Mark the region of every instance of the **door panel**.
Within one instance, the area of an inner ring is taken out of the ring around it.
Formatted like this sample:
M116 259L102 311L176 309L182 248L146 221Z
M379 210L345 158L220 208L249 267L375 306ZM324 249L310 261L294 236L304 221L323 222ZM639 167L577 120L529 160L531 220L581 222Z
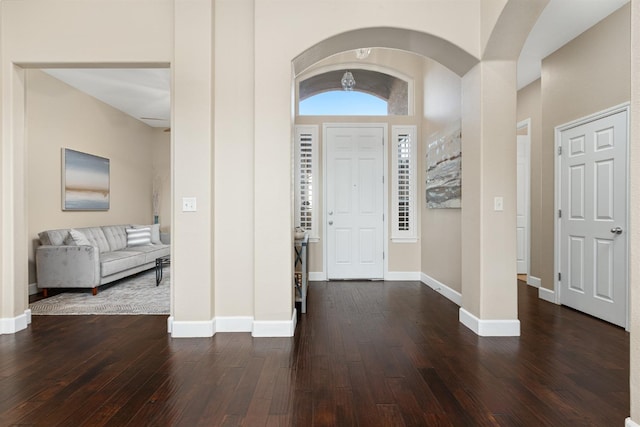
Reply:
M617 113L561 131L560 140L562 148L560 175L561 210L563 214L560 220L560 245L561 303L621 326L626 326L627 302L627 234L625 229L627 222L627 190L627 111ZM615 231L618 226L622 230L620 234Z
M383 279L383 231L383 147L384 127L335 127L327 126L325 136L326 158L326 201L325 224L327 231L327 275L329 279Z

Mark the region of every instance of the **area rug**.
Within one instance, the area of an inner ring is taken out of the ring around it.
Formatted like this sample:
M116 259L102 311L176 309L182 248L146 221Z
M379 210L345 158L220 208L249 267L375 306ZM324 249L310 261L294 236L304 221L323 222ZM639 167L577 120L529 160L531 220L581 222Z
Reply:
M169 268L164 270L164 276L160 285L156 287L155 280L155 270L150 270L99 288L97 295L93 296L90 289L69 289L48 298L40 300L29 305L32 315L130 315L153 314L170 314L170 285Z

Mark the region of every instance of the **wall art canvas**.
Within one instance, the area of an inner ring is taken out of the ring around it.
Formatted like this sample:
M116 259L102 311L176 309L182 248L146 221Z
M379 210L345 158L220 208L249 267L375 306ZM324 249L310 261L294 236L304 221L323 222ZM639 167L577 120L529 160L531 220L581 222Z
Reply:
M108 210L110 201L110 163L109 159L69 149L63 147L62 152L62 210Z
M426 163L426 200L428 208L461 208L461 168L462 164L461 149L461 128L459 124L448 131L433 135L428 142L427 146Z

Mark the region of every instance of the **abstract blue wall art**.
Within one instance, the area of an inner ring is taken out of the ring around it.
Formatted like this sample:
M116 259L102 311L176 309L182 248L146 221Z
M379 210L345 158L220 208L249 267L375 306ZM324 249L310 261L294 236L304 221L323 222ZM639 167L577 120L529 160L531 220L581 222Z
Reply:
M108 159L69 149L63 147L62 152L62 209L66 211L98 210L103 211L109 209L110 197L110 164Z
M433 135L428 141L426 159L426 200L428 208L461 208L461 168L462 164L461 149L461 128L459 123L448 131Z

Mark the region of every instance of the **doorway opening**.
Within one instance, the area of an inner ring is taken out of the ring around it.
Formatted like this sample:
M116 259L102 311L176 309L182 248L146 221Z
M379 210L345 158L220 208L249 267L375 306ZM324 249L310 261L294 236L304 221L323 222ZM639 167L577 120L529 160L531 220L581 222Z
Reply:
M517 146L517 192L516 215L516 235L517 239L516 254L517 269L518 279L527 282L530 265L530 163L531 141L531 120L527 119L517 124L516 140Z
M126 64L120 68L94 68L90 65L76 68L30 68L25 70L26 130L25 158L27 184L25 197L30 208L26 224L29 269L28 278L30 299L40 291L35 252L40 243L39 234L44 231L113 226L149 228L153 245L170 245L171 200L170 68L126 68ZM98 211L61 209L61 200L68 191L61 187L61 177L65 172L61 163L61 152L67 150L108 159L108 208ZM145 272L133 275L138 269L137 263L128 275L126 270L113 272L112 279L129 278L155 284L153 255L149 252L140 266ZM170 312L170 284L168 267L164 267L164 279L159 286L167 291L162 314ZM114 290L120 283L108 280L116 285L99 288L98 293L107 288ZM128 243L125 235L118 244L126 248ZM79 289L69 285L69 290L79 294Z

